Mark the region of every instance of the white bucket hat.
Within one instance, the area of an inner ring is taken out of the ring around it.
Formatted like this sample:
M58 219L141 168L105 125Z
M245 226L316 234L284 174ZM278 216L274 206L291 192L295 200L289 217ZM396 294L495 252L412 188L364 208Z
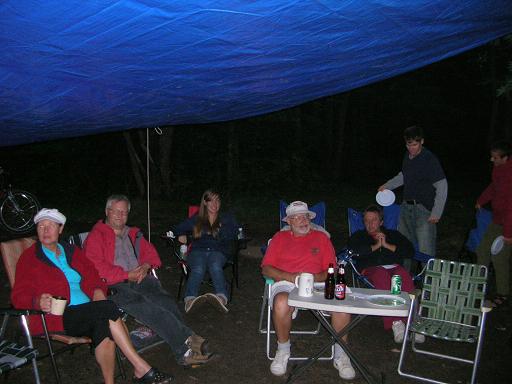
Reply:
M43 208L35 215L34 220L35 224L36 224L41 221L47 219L62 225L64 225L66 221L66 217L56 209L53 209Z
M308 215L310 219L314 219L316 217L316 213L308 209L308 205L304 202L300 201L294 201L287 206L286 211L286 216L281 220L285 221L291 216L299 214L308 214Z

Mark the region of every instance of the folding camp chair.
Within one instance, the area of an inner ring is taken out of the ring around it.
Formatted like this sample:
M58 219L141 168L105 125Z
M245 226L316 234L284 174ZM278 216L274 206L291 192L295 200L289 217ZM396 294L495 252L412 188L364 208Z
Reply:
M266 335L266 354L269 361L274 359L270 352L271 335L276 333L272 326L272 322L271 309L269 301L271 293L272 287L274 283L273 279L265 277L265 283L264 292L262 298L262 303L260 311L259 324L259 332ZM325 228L326 206L324 202L320 202L309 208L312 211L316 213L316 217L311 221ZM316 328L304 330L291 330L290 333L297 335L316 335L320 333L321 325L318 321ZM282 200L279 202L280 212L280 228L282 229L285 224L282 220L286 215L286 208L288 204ZM331 350L331 355L320 357L319 360L332 360L334 356L334 345ZM306 360L309 358L305 356L291 356L289 360ZM262 252L266 251L266 247L262 248ZM300 311L300 308L295 309Z
M9 309L0 309L0 314L4 316L4 318L0 332L0 374L8 375L11 371L31 362L33 369L35 383L39 384L41 382L37 365L36 359L39 353L37 349L34 348L33 342L28 331L27 320L27 316L30 314L36 314L36 311L28 311ZM7 321L9 316L18 316L22 319L20 322L24 330L27 341L27 345L23 345L5 339L4 337L7 326ZM41 311L37 311L43 317L44 317Z
M471 229L468 233L467 238L464 244L465 249L472 254L476 254L476 250L482 239L489 225L492 221L492 212L486 209L481 208L481 209L476 210L475 217L475 227ZM459 252L459 262L461 258L462 252Z
M180 251L181 244L175 236L173 231L169 231L165 234L161 235L161 238L168 243L167 244L171 250L171 253L176 260L181 271L180 281L178 285L177 300L182 300L182 293L183 287L189 275L190 268L186 260L187 255L191 250L191 239L187 240L188 245L186 255L182 255ZM234 238L230 245L230 249L224 268L231 268L231 276L225 280L229 287L229 295L231 301L233 297L234 286L239 287L239 262L238 258L240 249L240 242ZM199 212L199 206L188 206L188 216L189 218L195 215ZM207 279L204 280L211 286L213 284Z
M491 309L484 306L484 297L486 289L487 271L485 266L439 259L430 259L426 267L421 299L418 305L418 298L414 298L410 309L398 367L399 374L403 376L433 383L445 383L434 378L416 375L410 371L406 372L403 368L408 348L407 338L412 340L412 351L427 356L447 359L472 365L471 384L475 383L478 365L480 358L485 326L486 315ZM471 360L444 352L449 348L449 344L442 346L443 353L437 353L430 350L417 348L413 336L409 332L422 334L440 341L476 343L474 356Z
M87 337L74 337L61 334L49 334L46 328L45 314L41 311L29 310L22 310L18 311L10 309L8 310L3 310L4 316L4 321L2 329L6 326L9 316L14 315L21 316L23 329L27 339L27 343L30 348L33 348L32 336L27 324L28 320L25 316L32 315L40 315L42 321L44 332L42 336L45 340L48 348L48 353L44 354L39 354L36 359L40 360L46 357L50 357L55 376L58 383L60 383L60 374L55 359L56 355L75 348L81 345L87 345L92 346L92 340ZM0 243L0 250L5 269L11 288L13 287L15 279L16 266L19 259L24 250L30 247L36 241L32 238L21 238ZM65 346L55 350L52 345L52 341L59 342ZM33 362L35 373L36 371L36 366ZM124 378L124 370L122 374ZM38 377L38 373L34 374Z
M388 229L396 230L398 229L400 210L400 206L396 204L391 204L393 205L383 207L384 218L383 216L383 226ZM353 235L357 231L365 229L363 218L363 213L352 208L348 208L347 212L347 216L349 232L349 236ZM413 244L415 249L414 259L419 265L424 265L431 257L428 255L419 251L417 244ZM416 281L420 279L422 274L422 270L417 270L414 279Z

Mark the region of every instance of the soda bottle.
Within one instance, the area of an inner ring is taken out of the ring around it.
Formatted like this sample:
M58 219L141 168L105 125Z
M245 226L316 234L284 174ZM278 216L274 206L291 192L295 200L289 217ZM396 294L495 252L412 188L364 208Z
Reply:
M335 290L335 298L338 300L344 300L346 295L346 285L345 274L344 269L342 265L340 265L338 271L336 279Z
M325 283L325 288L324 297L329 300L334 299L335 280L333 263L329 264L329 265L327 277Z

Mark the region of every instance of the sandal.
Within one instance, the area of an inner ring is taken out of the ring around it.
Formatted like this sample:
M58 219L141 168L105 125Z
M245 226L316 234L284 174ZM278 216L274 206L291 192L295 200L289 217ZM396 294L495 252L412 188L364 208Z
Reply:
M151 368L145 375L139 378L134 377L131 381L135 384L164 384L169 383L173 380L173 376L165 373L160 372L157 368Z

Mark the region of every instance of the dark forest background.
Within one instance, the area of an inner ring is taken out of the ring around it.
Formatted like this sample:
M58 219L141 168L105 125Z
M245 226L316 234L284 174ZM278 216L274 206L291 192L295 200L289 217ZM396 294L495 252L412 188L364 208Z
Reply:
M474 198L488 181L490 168L488 146L495 139L510 139L512 135L511 62L512 39L508 37L404 75L344 93L321 99L286 110L248 119L203 125L162 127L148 129L151 160L151 199L196 203L204 189L213 186L223 192L224 198L236 204L236 200L247 198L241 210L251 210L251 200L275 201L280 198L320 200L335 196L343 200L343 186L351 185L373 194L378 186L399 171L405 147L401 135L405 127L415 124L423 126L426 134L425 145L439 157L446 171L451 191L455 187ZM99 213L106 197L117 191L136 197L145 198L145 168L146 128L136 130L11 147L0 148L0 164L11 173L12 184L37 195L44 206L84 209L94 203Z

